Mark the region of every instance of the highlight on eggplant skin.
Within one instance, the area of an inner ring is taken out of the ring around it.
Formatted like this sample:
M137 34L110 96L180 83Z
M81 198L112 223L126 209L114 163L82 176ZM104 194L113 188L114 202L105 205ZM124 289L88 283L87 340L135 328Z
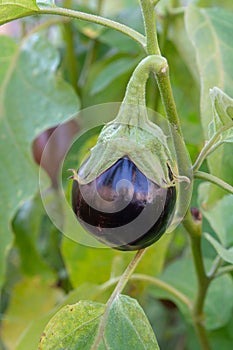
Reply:
M175 186L167 187L160 187L145 176L128 157L123 157L105 171L92 182L83 185L79 184L77 180L73 181L72 192L72 207L81 225L99 241L113 248L120 250L136 250L144 248L154 243L164 234L172 219L176 202L176 190ZM172 175L169 168L169 175L172 181ZM79 172L82 170L82 165Z

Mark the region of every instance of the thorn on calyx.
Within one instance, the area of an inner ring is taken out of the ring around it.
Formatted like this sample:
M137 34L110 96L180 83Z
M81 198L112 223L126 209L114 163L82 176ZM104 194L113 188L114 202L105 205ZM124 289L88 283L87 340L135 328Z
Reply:
M69 180L70 180L70 179L78 181L78 177L77 173L75 169L67 169L67 171L70 171L74 174L70 176L66 179Z

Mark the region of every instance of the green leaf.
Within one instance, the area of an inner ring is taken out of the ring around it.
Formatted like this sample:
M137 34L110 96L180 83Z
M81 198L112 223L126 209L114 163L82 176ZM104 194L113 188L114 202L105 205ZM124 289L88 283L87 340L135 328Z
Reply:
M233 224L233 218L232 214L233 210L233 195L227 195L215 202L215 204L210 206L208 204L208 197L210 193L210 186L208 183L204 183L199 186L198 191L198 202L203 215L206 218L218 237L223 246L227 247L233 244L232 230Z
M54 0L16 0L12 1L8 0L1 0L0 3L0 25L22 17L33 15L39 13L41 8L42 9L48 7L56 7Z
M36 0L17 0L13 1L7 0L1 0L0 5L0 25L15 19L25 16L35 14L39 9L37 5Z
M15 349L19 338L26 329L32 322L37 320L54 308L58 301L62 298L63 294L60 289L54 287L55 280L51 280L46 282L41 280L39 276L32 278L26 278L24 279L16 285L12 292L11 301L7 310L3 317L2 324L2 330L3 340L9 349Z
M108 280L110 276L113 257L113 250L107 248L105 249L98 249L84 246L65 237L64 237L62 241L62 255L69 274L70 279L73 286L76 287L85 282L99 283L103 283Z
M119 59L109 63L100 73L95 79L93 82L93 85L90 94L93 95L101 91L105 88L118 77L122 74L131 70L133 70L138 61L138 58L136 61L131 58L121 58Z
M205 302L204 310L206 319L205 324L207 329L216 329L225 325L229 320L231 316L233 308L233 300L232 296L233 290L233 282L230 276L226 275L218 278L212 282L209 288ZM197 282L194 267L191 259L185 258L178 260L168 266L160 276L161 280L169 284L187 297L194 303L197 287ZM163 298L171 300L177 305L185 317L190 322L191 320L190 313L186 305L171 292L163 290L158 287L155 288L151 287L151 291L152 295L158 298ZM211 262L207 259L206 264L207 268L210 268ZM222 304L222 300L224 300L224 305Z
M1 151L0 164L1 171L0 176L0 190L1 194L0 209L0 219L1 223L0 232L0 284L2 283L5 268L4 259L8 248L12 242L12 237L9 224L12 217L23 202L32 197L38 191L38 170L32 158L31 145L34 138L44 130L69 119L76 113L79 107L79 101L74 91L69 85L55 74L59 63L59 54L45 38L35 34L24 42L18 49L12 45L12 40L7 46L6 38L0 37L1 55L1 61L7 69L4 74L0 67L0 76L3 80L0 89L0 147ZM12 54L9 56L9 49Z
M233 96L233 87L232 83L233 77L232 63L233 59L233 43L232 39L233 25L233 13L222 9L201 9L190 5L187 9L185 17L187 31L190 39L195 49L198 69L200 77L201 89L201 119L206 141L209 135L209 124L213 118L212 113L211 99L209 97L209 90L216 86L230 96ZM208 157L208 163L210 172L227 182L232 183L233 164L232 151L231 145L225 144ZM222 191L212 185L209 201L213 203L224 194Z
M233 247L232 247L228 249L224 248L219 242L210 235L207 233L205 233L205 237L212 245L215 249L219 256L225 261L231 264L233 264Z
M210 332L210 336L211 342L213 345L213 350L220 350L218 349L225 350L230 350L232 349L233 339L232 328L233 330L233 317L232 315L230 322L223 328Z
M61 280L65 277L64 272L65 267L61 257L60 248L62 233L58 231L49 218L43 206L40 196L36 196L33 200L27 201L18 211L12 223L12 227L14 232L15 238L14 244L18 252L20 260L20 269L22 273L30 276L39 275L43 278L50 279L52 274L53 278L56 272L57 279Z
M88 301L80 301L78 304L67 306L58 312L51 320L45 329L41 338L39 350L57 350L62 348L89 350L92 346L98 333L98 329L105 310L105 305ZM159 348L153 331L142 309L139 305L137 301L127 296L121 295L115 299L110 308L101 341L98 347L99 350L110 348L113 350L129 349L140 350L145 349L150 350L158 350Z
M39 234L41 227L42 216L44 213L42 204L38 199L34 201L29 201L24 204L18 211L16 216L13 221L12 226L15 236L15 244L19 251L21 269L23 273L29 276L38 275L42 276L46 279L51 279L52 276L55 277L54 271L51 270L41 255L41 241L39 241Z
M123 99L126 87L129 80L131 71L130 67L126 70L120 67L120 70L124 70L120 74L109 80L107 79L107 84L102 85L101 89L97 89L93 95L93 83L101 76L108 66L113 64L114 61L121 60L126 58L124 54L116 54L109 57L105 57L97 61L88 69L87 74L87 79L85 85L83 89L83 103L85 107L96 105L111 101L112 102L116 101L118 102ZM135 66L136 60L134 55L132 56L130 55L132 63L133 61ZM115 116L113 113L112 118L110 114L109 118L113 119ZM100 123L101 125L103 121L101 119ZM111 72L111 75L116 73ZM104 73L104 80L106 76Z
M97 296L102 294L98 286L93 284L86 283L81 285L76 289L72 291L62 299L60 303L59 303L45 315L39 318L34 319L23 333L18 341L17 345L16 350L23 350L27 349L34 350L38 350L38 344L42 333L44 329L50 320L60 309L68 304L73 304L78 302L76 301L82 300L86 298L95 300Z
M123 349L132 349L139 350L143 349L154 350L159 350L159 347L152 329L146 316L143 310L140 306L136 300L124 295L120 295L114 302L111 306L105 331L106 340L108 347L114 350Z
M206 138L208 135L208 126L212 119L212 115L211 102L208 97L209 95L209 90L216 86L224 91L229 95L233 95L233 89L231 81L233 77L232 67L233 51L232 37L233 21L233 13L220 9L200 9L193 6L189 6L186 12L186 25L189 36L195 49L199 73L202 87L201 103L202 122Z
M216 87L210 90L210 95L212 102L213 109L214 115L213 121L210 124L210 137L212 136L218 131L223 129L223 127L228 127L228 130L221 133L221 143L224 142L233 142L233 99L231 98L220 89Z
M102 249L87 247L79 244L65 237L64 236L62 243L62 253L65 264L69 273L69 276L74 287L78 287L82 283L86 282L99 283L103 283L109 280L110 276L115 277L121 275L126 267L132 259L133 253L129 252L122 253L109 248ZM172 238L172 234L166 234L157 243L148 248L148 254L143 258L143 263L138 266L136 270L137 273L146 273L155 276L159 274L162 270L169 244ZM152 255L156 257L156 259L151 259Z
M233 338L232 330L233 324L233 317L232 317L229 323L225 326L219 329L213 330L208 332L208 338L210 342L211 350L232 350ZM189 325L185 333L187 336L187 349L192 350L196 350L200 348L199 342L195 332L191 324Z
M229 10L233 10L232 3L232 1L230 0L223 0L220 2L217 0L199 0L196 2L200 5L198 6L207 7L212 7L225 8Z

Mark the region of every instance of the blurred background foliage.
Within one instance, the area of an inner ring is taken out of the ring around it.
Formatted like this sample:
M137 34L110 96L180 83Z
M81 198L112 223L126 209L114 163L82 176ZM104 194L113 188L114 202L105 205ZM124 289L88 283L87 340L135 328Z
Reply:
M9 68L6 57L15 59L15 71L4 94L9 123L15 124L15 142L19 138L20 150L33 160L33 176L27 170L7 144L9 154L3 156L13 159L15 172L19 172L24 179L19 189L25 193L18 205L12 205L10 226L13 236L7 243L7 255L0 250L5 260L1 289L0 312L0 328L1 332L0 349L36 349L41 332L52 315L65 304L87 299L105 302L113 287L104 285L111 278L121 275L131 258L133 253L118 252L110 249L96 249L78 244L65 236L52 224L43 206L36 181L28 181L34 176L36 180L42 153L50 136L60 122L65 122L41 165L48 174L50 191L56 191L60 166L72 139L83 127L78 118L68 121L78 108L82 109L98 104L121 101L131 74L138 63L144 56L143 50L129 38L120 33L89 23L45 16L33 16L1 26L0 53L5 59L0 72L0 82ZM189 41L183 14L167 13L173 1L163 0L157 5L159 41L163 55L167 57L170 67L172 84L186 144L193 162L203 146L204 134L200 118L200 81L194 50ZM138 299L155 330L161 349L170 350L195 350L199 348L187 311L179 302L164 291L133 279L127 286L127 294ZM165 234L159 242L151 246L136 272L158 277L180 290L192 300L195 292L195 278L185 229L180 225L173 233ZM225 275L218 279L210 289L206 305L208 317L207 325L214 349L231 350L233 343L233 284L231 275ZM102 1L94 0L73 1L65 0L56 4L91 13L100 14L123 23L143 33L143 22L137 0ZM216 237L224 235L227 246L233 243L230 233L232 227L227 216L225 222L215 214L226 210L226 196L213 207L203 206L203 230ZM232 0L217 1L211 0L185 0L176 2L178 7L194 4L203 7L232 9ZM155 81L151 76L147 86L147 103L150 108L163 113L162 107ZM195 181L192 206L200 208L206 200L207 186ZM207 266L215 257L215 250L204 240L203 248ZM37 89L30 99L31 88L19 94L20 89L27 89L22 84L22 71ZM8 172L11 181L3 186L13 186L12 198L17 195L17 184ZM42 106L37 112L42 120L36 122L33 112L41 102ZM22 112L22 119L18 120L15 115L20 108ZM97 116L96 124L103 124L102 116ZM60 109L62 104L66 110L64 118ZM233 209L232 200L228 201L227 207ZM42 92L48 93L49 104ZM202 169L209 169L205 162ZM48 73L54 77L48 80ZM30 115L34 122L30 125Z

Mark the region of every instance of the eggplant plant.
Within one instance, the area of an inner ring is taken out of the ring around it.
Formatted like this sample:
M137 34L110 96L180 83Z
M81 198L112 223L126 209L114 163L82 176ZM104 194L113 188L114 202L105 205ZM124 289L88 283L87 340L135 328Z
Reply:
M120 1L48 0L1 0L0 5L0 145L1 152L0 199L0 349L80 350L177 349L231 350L233 345L233 238L232 234L233 186L233 65L233 22L232 1L198 0L124 0Z

